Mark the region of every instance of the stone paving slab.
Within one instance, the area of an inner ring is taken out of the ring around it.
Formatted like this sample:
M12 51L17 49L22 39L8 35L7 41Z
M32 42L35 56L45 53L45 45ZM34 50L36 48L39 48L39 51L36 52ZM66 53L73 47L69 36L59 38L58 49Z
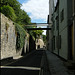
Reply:
M62 60L55 55L50 52L46 50L46 52L48 63L49 69L51 73L51 75L69 75L69 74L66 67L64 65Z

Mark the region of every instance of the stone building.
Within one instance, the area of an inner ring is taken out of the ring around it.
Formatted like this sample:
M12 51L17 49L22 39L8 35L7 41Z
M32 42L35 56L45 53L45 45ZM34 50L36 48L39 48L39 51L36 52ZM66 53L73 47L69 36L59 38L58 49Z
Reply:
M58 0L56 1L58 2L53 2L56 0L49 0L49 6L50 4L49 8L50 7L49 11L52 13L49 13L49 24L52 20L52 28L50 32L49 31L50 40L50 44L53 46L50 46L49 50L54 53L67 60L74 60L75 52L75 47L74 49L75 45L74 47L75 43L74 42L75 38L74 40L75 36L75 26L74 28L75 22L75 12L74 7L75 5L74 0L70 1L72 0L60 0L62 1ZM50 6L52 5L50 5L52 2L53 6L51 8Z

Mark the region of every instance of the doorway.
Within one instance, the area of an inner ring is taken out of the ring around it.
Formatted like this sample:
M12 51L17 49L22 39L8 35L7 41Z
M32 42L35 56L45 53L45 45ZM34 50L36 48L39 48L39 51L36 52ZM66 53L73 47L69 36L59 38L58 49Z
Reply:
M38 48L40 48L40 45L38 45Z
M73 36L74 38L73 31L73 25L72 23L69 27L69 59L72 60L73 60L73 55L74 57L73 51L74 53L73 48L73 42L74 42L73 38L74 40Z

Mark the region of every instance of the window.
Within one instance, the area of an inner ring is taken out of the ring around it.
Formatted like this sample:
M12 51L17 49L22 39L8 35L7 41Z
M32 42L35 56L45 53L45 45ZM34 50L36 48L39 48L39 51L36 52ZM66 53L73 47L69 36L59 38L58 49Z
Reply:
M64 9L63 9L60 14L61 23L64 19Z
M40 48L40 45L38 45L38 48Z

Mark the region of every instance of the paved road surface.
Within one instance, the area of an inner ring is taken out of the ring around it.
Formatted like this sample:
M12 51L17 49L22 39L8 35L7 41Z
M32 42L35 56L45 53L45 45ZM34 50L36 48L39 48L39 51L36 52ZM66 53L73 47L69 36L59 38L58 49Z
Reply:
M27 56L22 58L18 61L7 66L2 66L1 71L1 75L39 75L40 73L41 66L40 68L42 56L44 51L42 50L38 50L36 51L35 51L31 54Z

